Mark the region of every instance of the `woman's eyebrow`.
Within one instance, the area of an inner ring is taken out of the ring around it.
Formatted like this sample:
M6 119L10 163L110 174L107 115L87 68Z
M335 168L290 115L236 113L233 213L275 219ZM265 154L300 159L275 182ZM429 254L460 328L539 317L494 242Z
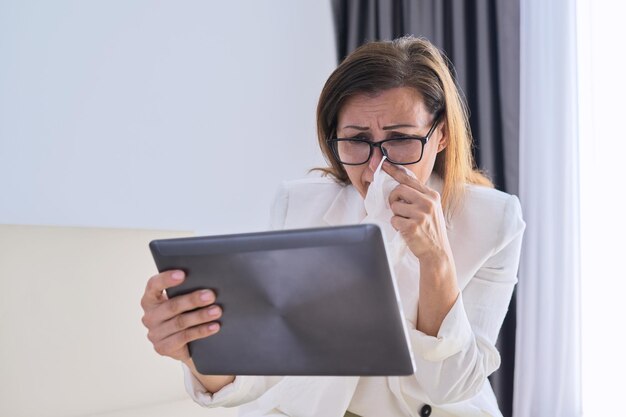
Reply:
M352 125L348 125L341 128L342 129L353 129L362 131L366 131L369 130L369 127L360 126Z
M400 128L416 128L417 126L409 124L399 124L395 125L387 126L383 127L383 130L392 130Z
M397 125L392 125L383 127L383 130L392 130L400 128L416 128L417 126L410 124L395 124ZM361 131L365 131L369 130L369 127L353 125L346 125L348 126L343 126L342 129L353 129Z

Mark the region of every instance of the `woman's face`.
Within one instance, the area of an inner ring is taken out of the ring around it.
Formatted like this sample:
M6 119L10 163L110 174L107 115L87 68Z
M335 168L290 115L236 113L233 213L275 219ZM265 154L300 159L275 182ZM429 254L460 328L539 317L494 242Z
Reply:
M419 93L415 89L408 87L400 87L387 90L374 96L365 94L357 95L348 98L338 114L337 138L362 138L375 142L400 136L413 135L425 137L434 122L433 115L428 112ZM417 163L404 166L415 174L418 179L425 183L431 175L437 153L444 149L447 143L447 138L441 121L424 147L422 159ZM343 165L352 184L364 199L375 171L383 156L379 148L374 148L374 152L367 163L360 165Z

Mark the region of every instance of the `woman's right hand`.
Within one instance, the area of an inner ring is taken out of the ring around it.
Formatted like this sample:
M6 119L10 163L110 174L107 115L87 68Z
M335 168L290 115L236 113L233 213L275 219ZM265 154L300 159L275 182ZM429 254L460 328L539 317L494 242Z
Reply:
M153 345L155 351L161 355L170 357L190 364L191 362L187 344L191 341L213 335L219 331L220 325L216 320L222 316L222 309L216 304L216 296L213 291L206 289L168 299L165 289L180 285L185 277L184 271L173 270L163 272L150 278L147 284L141 303L144 313L142 320L143 324L148 330L148 338Z
M222 310L216 303L216 296L214 292L208 289L197 291L169 299L164 290L181 284L185 277L184 272L179 270L172 270L163 272L150 278L141 301L141 305L144 311L142 322L148 330L148 337L157 353L184 362L202 385L206 388L208 392L215 393L228 384L234 381L235 376L225 375L210 376L200 374L196 369L191 359L187 345L191 341L214 335L220 328L220 324L216 320L222 316Z

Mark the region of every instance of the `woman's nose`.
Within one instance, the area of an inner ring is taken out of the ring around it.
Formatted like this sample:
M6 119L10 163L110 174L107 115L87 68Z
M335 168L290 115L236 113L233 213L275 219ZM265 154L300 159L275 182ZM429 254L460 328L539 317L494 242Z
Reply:
M375 147L373 151L372 155L368 163L369 164L369 168L373 171L375 171L379 165L382 159L383 155L381 149L377 147Z

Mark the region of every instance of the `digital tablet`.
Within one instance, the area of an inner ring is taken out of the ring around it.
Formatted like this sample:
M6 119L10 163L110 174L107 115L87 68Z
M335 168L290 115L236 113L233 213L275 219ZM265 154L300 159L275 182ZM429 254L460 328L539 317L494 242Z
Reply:
M218 375L295 375L378 376L409 375L414 373L414 366L397 290L387 259L381 230L374 224L215 236L156 240L149 244L159 272L180 268L188 274L182 285L167 290L169 298L201 289L213 289L217 295L217 302L222 308L221 329L217 334L189 343L190 354L199 373Z

